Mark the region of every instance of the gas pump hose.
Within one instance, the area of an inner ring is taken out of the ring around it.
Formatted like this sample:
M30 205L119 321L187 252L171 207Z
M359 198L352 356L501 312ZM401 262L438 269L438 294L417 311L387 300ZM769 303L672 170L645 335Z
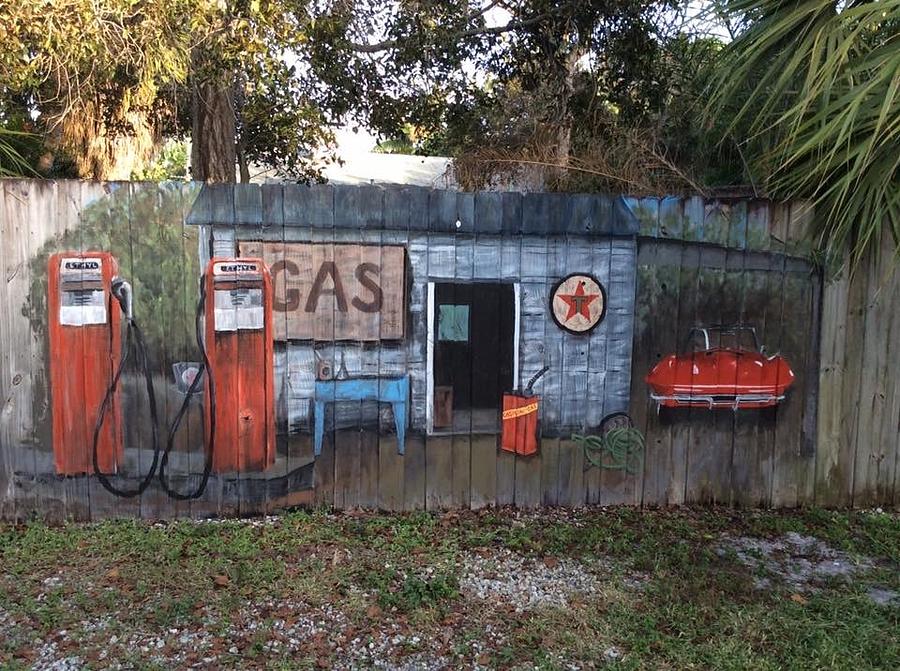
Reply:
M206 489L212 468L213 449L215 434L216 402L215 383L201 328L201 318L204 312L206 299L206 275L200 277L200 295L195 318L195 334L198 347L201 352L203 361L188 389L183 402L169 430L166 446L163 452L159 468L159 481L165 492L173 499L183 501L199 498ZM196 489L188 493L181 493L170 486L166 478L166 469L177 431L204 374L207 376L209 428L205 457L205 464L200 483Z
M141 329L133 318L131 302L131 290L127 282L118 279L113 281L113 293L119 301L126 316L126 331L125 342L117 369L104 397L94 428L92 457L94 471L104 489L118 497L129 498L142 494L147 488L155 475L159 457L158 418L153 384L146 346ZM152 431L153 458L151 467L135 489L118 489L102 471L99 464L98 447L99 439L105 417L108 411L122 374L130 357L132 348L135 348L139 367L145 380Z

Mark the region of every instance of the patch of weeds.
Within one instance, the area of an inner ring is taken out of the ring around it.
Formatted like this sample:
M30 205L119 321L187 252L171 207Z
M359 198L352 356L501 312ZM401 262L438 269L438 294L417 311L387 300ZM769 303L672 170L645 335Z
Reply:
M895 668L900 656L897 632L897 615L868 603L864 596L825 592L812 596L801 604L785 595L758 595L755 602L737 602L720 592L713 599L702 598L681 586L647 592L648 599L638 611L616 605L609 610L609 619L614 622L618 643L644 666L700 667L721 669L772 668L810 669L823 668ZM624 659L617 668L630 668ZM716 594L716 590L710 590L706 596Z
M16 542L4 542L2 550L2 563L5 572L18 575L41 568L53 567L62 557L70 556L77 548L78 533L67 527L52 528L40 523L32 523L18 529Z
M193 619L193 613L198 603L193 595L183 595L179 596L165 595L160 598L152 607L152 616L157 625L164 628L167 628L175 624L179 624Z
M456 599L459 595L458 581L455 576L444 573L438 573L428 578L424 578L414 575L407 575L398 581L393 581L388 589L378 588L377 599L380 607L385 610L397 609L397 611L407 613L425 608L440 607L444 602Z
M71 601L78 610L85 614L100 613L113 607L119 602L119 598L110 599L109 597L103 594L90 593L78 589L71 597Z
M851 592L823 593L810 595L808 602L802 605L787 598L764 610L758 605L751 606L752 617L743 619L738 632L752 643L755 651L781 660L786 668L897 668L900 661L900 643L898 609L881 608L862 595Z
M460 540L463 547L469 548L488 547L500 542L500 538L496 529L470 522L466 522L461 530L460 536Z
M72 614L61 593L55 591L47 594L41 599L37 599L31 596L26 596L20 600L19 607L22 613L37 624L43 631L47 632L59 628L69 621Z
M277 586L276 584L284 574L284 563L273 558L266 557L261 559L236 562L233 570L235 583L241 588L251 588L257 592L266 591Z
M378 591L386 591L395 583L398 577L398 572L395 568L383 565L377 566L370 563L362 563L354 573L355 581L364 589Z
M556 555L565 553L572 547L577 544L579 533L579 529L569 524L556 523L546 528L540 538L540 548L543 552Z
M491 666L494 668L508 668L514 665L518 660L520 653L516 647L509 645L505 645L494 651L491 657Z
M525 553L534 552L539 552L542 546L539 536L539 530L528 524L514 524L499 531L498 538L503 546L514 551Z
M433 548L438 522L432 513L418 512L409 514L399 515L391 519L389 523L383 524L376 520L369 520L366 524L365 536L370 543L372 548L386 551L404 556L410 553L426 550Z

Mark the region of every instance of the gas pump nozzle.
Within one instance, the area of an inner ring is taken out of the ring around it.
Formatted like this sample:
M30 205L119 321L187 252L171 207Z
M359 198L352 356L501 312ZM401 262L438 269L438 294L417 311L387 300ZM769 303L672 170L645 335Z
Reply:
M133 293L132 288L129 282L123 278L117 276L112 279L111 286L111 290L113 294L119 302L123 312L129 322L133 322Z

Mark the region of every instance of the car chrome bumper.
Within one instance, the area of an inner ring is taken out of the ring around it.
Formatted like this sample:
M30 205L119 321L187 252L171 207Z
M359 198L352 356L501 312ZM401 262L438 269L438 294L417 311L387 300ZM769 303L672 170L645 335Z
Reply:
M774 406L784 400L785 395L767 394L712 395L675 394L671 395L666 395L651 393L651 398L658 403L658 407L699 407L711 409L717 408L740 409L748 409L770 407Z

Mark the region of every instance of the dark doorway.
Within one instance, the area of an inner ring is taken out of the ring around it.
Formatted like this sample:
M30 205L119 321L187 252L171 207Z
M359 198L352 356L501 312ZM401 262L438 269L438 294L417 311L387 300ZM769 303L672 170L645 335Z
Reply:
M435 286L434 317L434 380L435 388L434 431L495 431L499 429L499 412L503 394L513 386L515 311L513 284L485 283L454 284L438 282Z

